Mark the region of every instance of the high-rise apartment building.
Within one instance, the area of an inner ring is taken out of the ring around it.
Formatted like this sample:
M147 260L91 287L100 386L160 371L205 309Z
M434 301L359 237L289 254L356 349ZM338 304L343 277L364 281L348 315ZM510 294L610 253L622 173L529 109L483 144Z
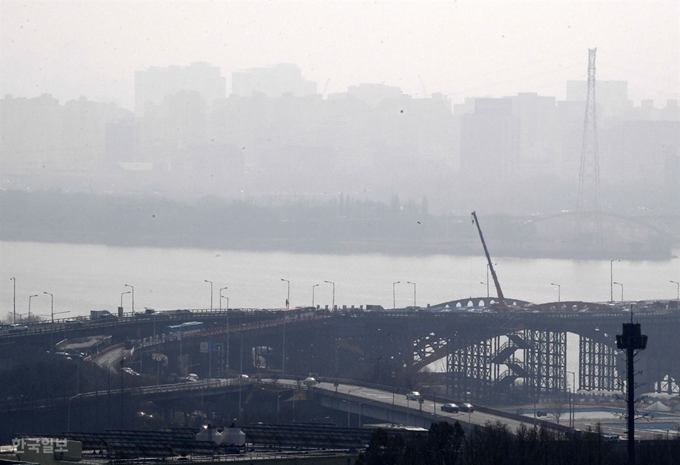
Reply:
M232 75L232 93L237 96L248 97L258 93L263 94L269 97L280 97L287 93L297 97L301 97L316 94L316 83L303 78L301 70L297 65L291 64L277 64L269 67L255 68L234 72Z
M189 91L198 92L207 105L211 105L214 100L220 98L226 98L226 78L222 76L219 68L204 62L196 62L186 66L152 67L135 73L135 113L138 117L143 115L147 104L160 105L167 96L171 96L183 91Z

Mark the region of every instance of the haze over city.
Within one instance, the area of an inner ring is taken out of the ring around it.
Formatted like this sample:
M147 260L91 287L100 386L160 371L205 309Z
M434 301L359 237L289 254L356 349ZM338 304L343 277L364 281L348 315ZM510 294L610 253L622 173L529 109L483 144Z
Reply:
M491 219L491 240L505 242L499 253L587 257L590 251L549 251L572 234L579 198L592 196L594 209L603 213L611 247L641 259L668 256L677 241L680 175L680 128L677 2L415 2L282 2L273 5L261 2L2 2L0 101L2 128L0 171L7 224L2 227L4 239L79 240L82 234L109 244L138 244L143 231L156 230L158 245L231 246L269 248L272 241L300 251L295 242L303 230L317 241L305 242L309 250L364 251L360 241L399 236L414 247L368 247L380 252L469 252L470 244L451 243L471 210L516 217L510 221ZM588 50L596 50L596 113L585 126L588 104ZM213 224L212 230L231 237L225 241L191 229L191 225ZM124 210L128 227L120 231L106 222ZM535 215L562 217L525 227ZM330 224L342 245L329 246ZM593 137L595 150L584 158L587 139ZM162 236L171 229L182 241ZM85 211L76 222L67 215Z

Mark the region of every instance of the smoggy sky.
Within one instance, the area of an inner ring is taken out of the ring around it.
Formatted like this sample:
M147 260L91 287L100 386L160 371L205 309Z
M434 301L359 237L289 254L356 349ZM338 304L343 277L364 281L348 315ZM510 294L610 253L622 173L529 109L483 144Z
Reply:
M47 92L64 101L84 95L93 100L114 101L131 109L134 92L134 72L150 66L183 65L202 60L220 67L229 85L232 71L284 62L298 64L306 78L317 82L320 93L328 81L327 92L338 92L363 81L399 86L408 94L442 92L457 102L468 96L501 96L527 91L564 98L566 79L586 79L587 48L598 47L597 79L628 80L631 99L653 99L662 106L668 98L680 98L680 11L678 1L554 1L346 2L336 2L127 1L45 2L0 0L0 94L33 97Z

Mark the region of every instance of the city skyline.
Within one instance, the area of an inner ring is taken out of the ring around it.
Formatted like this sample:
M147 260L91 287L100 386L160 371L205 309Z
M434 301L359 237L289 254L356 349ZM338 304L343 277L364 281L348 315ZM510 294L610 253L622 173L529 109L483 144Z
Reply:
M457 104L467 96L490 97L533 91L561 99L565 94L564 81L585 79L584 55L586 48L599 47L598 79L603 80L629 80L631 100L654 100L657 106L666 100L679 98L678 2L560 2L548 5L538 2L504 3L496 2L417 3L286 3L266 6L259 2L214 5L201 2L165 3L162 9L153 3L108 2L87 3L39 2L24 5L10 1L2 4L2 41L0 93L29 97L50 93L60 100L70 100L85 95L94 100L117 103L132 110L134 72L156 66L183 65L198 61L206 61L220 68L229 81L233 72L281 63L298 63L304 76L318 85L317 91L340 92L357 83L380 83L399 87L408 95L421 96L441 92Z

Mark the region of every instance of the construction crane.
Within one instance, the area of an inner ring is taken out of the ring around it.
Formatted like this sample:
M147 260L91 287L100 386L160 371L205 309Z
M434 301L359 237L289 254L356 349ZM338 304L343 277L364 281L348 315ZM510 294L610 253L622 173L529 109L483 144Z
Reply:
M491 260L479 223L476 213L473 210L472 214L472 222L476 225L484 250L488 263L489 269L491 273L497 293L498 298L499 302L498 303L500 307L506 307L506 302L498 279Z

